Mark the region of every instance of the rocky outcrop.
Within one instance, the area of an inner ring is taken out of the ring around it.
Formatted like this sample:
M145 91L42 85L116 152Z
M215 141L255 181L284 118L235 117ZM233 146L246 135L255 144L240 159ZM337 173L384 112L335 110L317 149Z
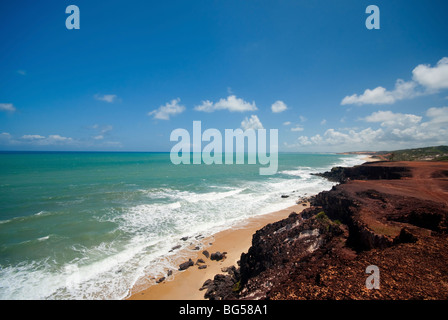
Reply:
M332 168L330 172L320 173L315 173L314 175L320 176L325 178L331 181L342 183L352 180L383 180L400 179L406 177L411 177L411 173L408 167L400 166L378 166L378 162L377 164L372 166L367 164L359 166L349 167L336 167Z
M330 191L320 193L312 199L310 207L299 214L293 213L286 219L266 226L253 235L251 248L241 256L240 268L226 275L218 275L208 282L206 297L212 299L448 299L448 178L439 172L447 172L448 163L384 163L364 164L350 169L335 169L332 175L344 183L336 186ZM366 290L366 268L370 265L377 265L381 273L381 286L379 290Z

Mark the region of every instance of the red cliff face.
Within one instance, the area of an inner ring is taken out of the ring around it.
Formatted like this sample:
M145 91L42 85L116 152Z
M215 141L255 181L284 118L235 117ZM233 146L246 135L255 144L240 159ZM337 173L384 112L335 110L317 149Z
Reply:
M448 162L380 162L349 168L334 169L329 175L337 176L341 183L329 191L318 194L312 201L312 207L299 214L292 214L286 219L260 229L253 237L252 247L241 258L239 271L227 276L227 288L212 286L209 290L209 297L216 299L415 299L448 299ZM368 276L365 271L369 265L377 265L380 271L380 289L367 290L365 283Z

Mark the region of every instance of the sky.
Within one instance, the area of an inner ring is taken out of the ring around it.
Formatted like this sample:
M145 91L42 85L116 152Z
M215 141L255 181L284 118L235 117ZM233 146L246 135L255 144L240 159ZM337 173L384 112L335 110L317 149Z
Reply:
M448 144L448 2L444 0L368 0L192 0L188 1L116 0L103 1L71 0L2 0L0 4L0 150L67 151L169 151L176 143L169 140L171 132L179 127L192 131L193 121L201 121L203 129L278 129L280 152L337 152L371 150L376 151ZM366 7L376 4L380 13L380 29L366 29ZM65 9L75 4L80 10L80 29L67 29L66 22L70 15Z

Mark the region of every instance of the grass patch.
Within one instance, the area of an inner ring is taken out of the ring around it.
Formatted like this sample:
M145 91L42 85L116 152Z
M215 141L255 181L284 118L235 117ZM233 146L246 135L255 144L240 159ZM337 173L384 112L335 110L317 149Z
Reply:
M238 292L242 289L241 286L241 281L237 281L239 282L235 283L232 289L233 292Z
M329 232L330 226L333 226L338 225L338 226L342 225L342 222L340 220L336 219L337 220L331 220L323 210L316 215L316 219L322 223L325 227L327 232L328 230Z
M320 211L322 212L319 212L316 216L317 219L323 222L323 221L327 221L330 220L324 211Z

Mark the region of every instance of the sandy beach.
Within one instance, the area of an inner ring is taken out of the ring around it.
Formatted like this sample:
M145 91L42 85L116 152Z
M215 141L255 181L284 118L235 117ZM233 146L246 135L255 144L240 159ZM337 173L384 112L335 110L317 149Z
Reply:
M209 245L205 248L209 253L222 252L226 252L226 259L219 261L213 261L205 257L201 250L189 257L195 262L199 259L203 259L207 268L203 269L199 269L197 264L184 271L176 272L170 279L151 286L143 291L134 292L126 299L131 300L204 300L205 290L201 291L199 290L207 279L212 279L216 274L223 273L221 269L232 266L237 266L237 262L240 258L243 252L247 252L251 245L252 235L258 230L262 228L266 225L283 219L289 216L293 212L298 213L309 207L309 203L303 202L285 209L271 213L250 218L231 229L222 231L209 238L205 239L204 243Z
M377 157L369 155L368 155L364 157L363 156L362 160L368 162L375 162L380 161L382 160Z

